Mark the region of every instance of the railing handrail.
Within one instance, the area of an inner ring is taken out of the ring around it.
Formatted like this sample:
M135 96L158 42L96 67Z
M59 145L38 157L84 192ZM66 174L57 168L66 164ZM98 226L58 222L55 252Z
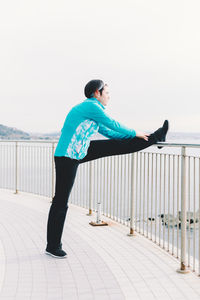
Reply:
M0 142L17 142L22 143L20 142L29 143L58 143L58 140L0 140Z
M166 142L159 142L158 143L151 145L153 146L157 146L178 147L182 147L195 148L200 148L200 144L183 143ZM58 140L0 140L0 142L17 142L22 143L20 142L29 143L58 143Z
M190 156L186 155L186 148L200 148L200 144L194 144L166 142L161 142L151 145L155 147L159 146L168 147L176 147L180 148L181 152L178 156L177 167L177 176L180 176L180 186L181 192L180 196L181 200L181 265L179 272L184 273L188 272L186 265L186 194L187 190L186 183L186 169L190 162ZM1 143L11 143L15 148L15 166L14 170L15 174L15 193L17 194L19 189L18 184L18 155L20 147L23 148L24 144L31 144L35 143L42 144L50 144L51 146L46 148L51 149L51 165L52 187L51 196L53 200L55 179L54 168L54 154L55 146L58 142L58 140L0 140ZM138 180L137 173L140 174L140 181L143 175L145 181L145 173L141 176L142 172L138 173L138 168L142 169L142 162L141 157L138 159L138 153L133 153L131 163L131 185L130 197L131 201L130 222L130 235L134 235L134 227L136 230L136 225L134 226L134 221L136 223L135 210L137 213L137 201L135 209L135 200L137 197ZM154 197L149 195L149 177L153 178L153 171L155 175L153 168L153 158L152 158L150 167L149 153L140 153L148 155L148 166L147 179L147 204L149 199ZM90 182L89 207L89 215L91 215L92 207L91 208L93 186L92 185L93 177L98 175L92 174L91 161L89 170ZM162 158L164 154L164 171L166 171L166 155L172 155L164 153L162 154L152 152L152 155L160 155L160 176L162 176L161 168ZM165 175L163 180L164 188L164 215L165 213L165 202L166 194ZM168 158L168 177L170 177L170 161ZM170 190L169 186L170 180L168 182L168 200L170 199ZM198 157L199 167L198 169L200 174L200 157ZM179 160L181 164L181 175L179 172ZM200 198L199 200L199 221L200 219ZM200 224L199 226L199 246L200 244ZM168 225L168 244L169 242L169 223ZM148 235L148 217L147 219L147 237ZM100 208L96 210L99 217ZM146 155L144 158L143 165L145 164ZM168 215L169 217L169 203L168 201ZM200 273L200 259L199 261L199 275ZM118 161L117 173L119 169L119 163ZM177 196L179 200L179 193L177 190ZM165 234L165 226L163 232L163 237ZM145 198L145 192L143 192L143 198ZM160 179L160 190L162 183ZM193 188L195 191L195 180ZM117 219L118 217L118 209L117 207ZM140 161L140 166L138 165L138 161ZM195 177L195 168L193 171ZM136 188L136 192L134 192L134 187ZM154 184L152 180L150 184ZM179 190L179 180L178 182L178 188ZM153 194L153 186L151 192ZM151 201L151 209L153 207ZM120 199L117 196L117 201ZM177 210L179 206L177 203ZM156 170L156 177L157 175L157 169ZM199 176L199 183L200 181L200 175ZM37 147L41 149L41 146ZM155 167L157 168L157 162ZM156 184L157 182L157 176L156 178ZM147 209L149 213L149 208L147 208ZM120 219L121 217L121 211L120 213ZM152 234L152 228L151 230L151 236ZM165 243L165 237L164 239L164 245ZM31 146L26 148L31 148ZM190 174L190 169L188 169ZM98 202L99 207L100 202ZM199 256L200 258L200 251Z

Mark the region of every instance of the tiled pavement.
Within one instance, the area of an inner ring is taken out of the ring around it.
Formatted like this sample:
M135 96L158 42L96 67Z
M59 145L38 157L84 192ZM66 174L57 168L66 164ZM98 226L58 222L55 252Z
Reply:
M83 300L98 299L104 300L109 299L115 300L128 299L200 299L200 278L192 273L183 275L176 272L179 263L156 245L139 235L132 237L127 236L128 228L104 218L109 221L109 226L103 227L93 227L88 224L96 216L86 216L87 210L70 205L63 235L63 249L67 251L68 255L67 259L57 259L44 254L46 243L46 225L50 203L48 199L23 193L15 195L10 191L0 190L0 299L17 299L21 300L34 299L64 299L68 300L79 299Z

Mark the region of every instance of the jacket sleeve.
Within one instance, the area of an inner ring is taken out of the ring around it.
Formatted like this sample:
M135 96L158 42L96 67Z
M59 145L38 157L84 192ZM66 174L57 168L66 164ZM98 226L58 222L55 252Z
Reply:
M113 130L108 128L101 124L99 124L99 128L98 132L104 136L110 139L129 139L133 137L129 135L125 135L117 132Z
M126 137L131 138L135 137L137 135L136 134L135 130L131 129L116 121L107 114L105 113L103 108L102 108L97 104L90 102L91 103L86 103L83 113L84 117L90 119L94 120L99 126L102 125L103 125L109 129L118 133ZM107 133L109 136L114 132L111 132ZM105 134L105 129L104 132Z

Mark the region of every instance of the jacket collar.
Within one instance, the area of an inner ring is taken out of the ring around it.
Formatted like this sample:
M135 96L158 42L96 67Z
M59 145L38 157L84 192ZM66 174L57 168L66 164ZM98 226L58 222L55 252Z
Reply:
M98 104L100 106L104 109L105 109L105 106L94 97L90 97L92 98L88 98L85 100L91 100Z

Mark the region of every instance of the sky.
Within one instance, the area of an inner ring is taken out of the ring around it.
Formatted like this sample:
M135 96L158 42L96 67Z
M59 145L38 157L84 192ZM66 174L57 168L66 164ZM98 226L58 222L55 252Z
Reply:
M86 83L92 79L101 79L108 84L111 98L106 110L108 114L120 122L137 131L151 132L160 127L165 119L169 120L171 132L200 132L200 20L199 16L200 8L200 0L103 0L99 1L93 0L33 0L7 0L0 3L0 37L1 41L0 54L0 124L17 128L29 132L37 132L46 133L60 131L63 125L66 115L73 106L85 100L83 91Z

